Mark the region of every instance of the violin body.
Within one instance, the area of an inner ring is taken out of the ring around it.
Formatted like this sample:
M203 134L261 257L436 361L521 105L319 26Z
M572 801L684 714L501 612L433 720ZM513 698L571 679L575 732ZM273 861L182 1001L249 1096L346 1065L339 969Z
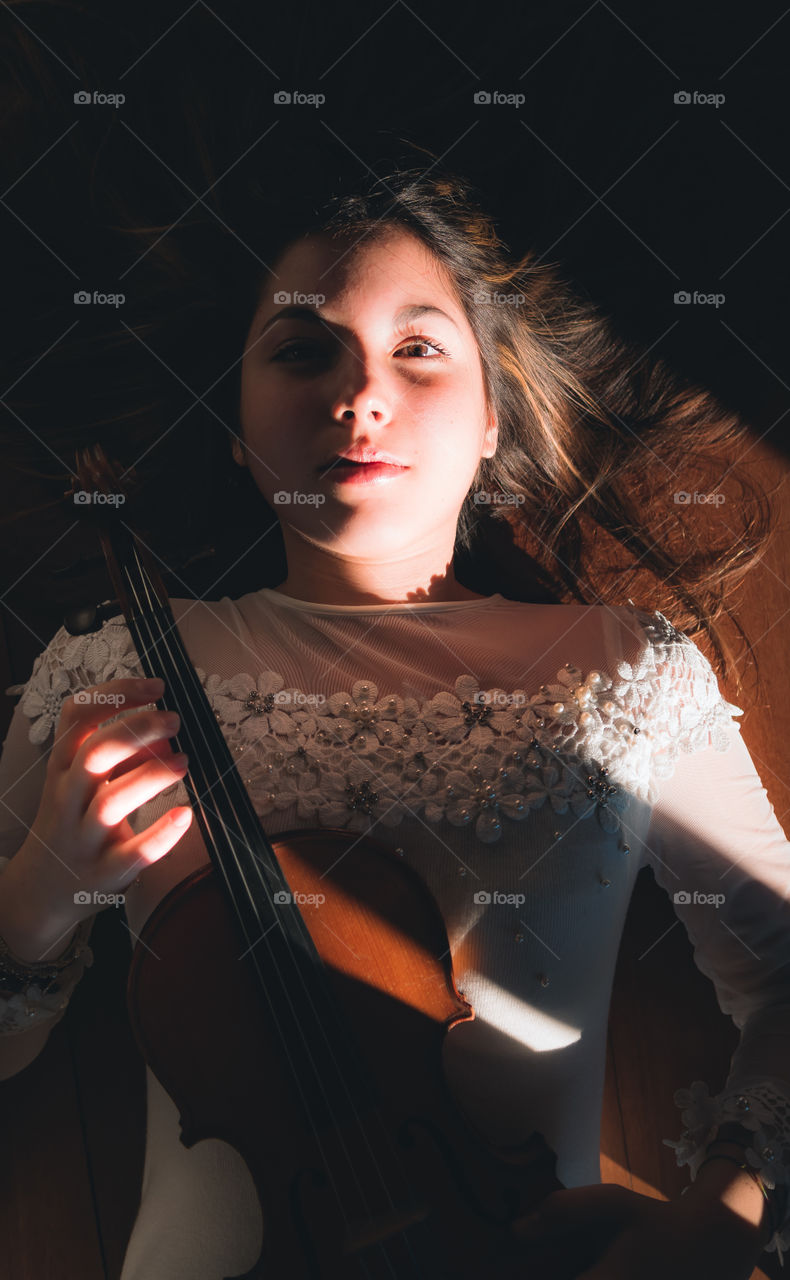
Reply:
M420 877L380 842L348 831L323 829L287 832L271 841L275 854L330 979L332 990L362 1047L368 1094L318 1128L304 1122L295 1080L255 981L232 911L211 863L191 874L162 900L146 923L132 959L128 985L129 1017L140 1051L179 1109L184 1145L215 1137L230 1142L246 1161L260 1198L264 1230L261 1256L241 1280L344 1280L421 1277L425 1280L540 1280L527 1263L528 1246L512 1237L508 1225L562 1185L555 1176L556 1157L537 1132L517 1146L493 1147L473 1126L451 1096L441 1067L444 1034L474 1018L474 1011L455 989L445 926L435 901ZM329 1015L317 1007L316 1020Z

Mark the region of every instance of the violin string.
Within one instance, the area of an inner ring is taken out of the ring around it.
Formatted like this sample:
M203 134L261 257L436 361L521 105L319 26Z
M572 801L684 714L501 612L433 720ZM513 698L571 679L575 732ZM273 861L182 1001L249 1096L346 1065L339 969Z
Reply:
M216 765L213 755L211 744L206 735L205 728L200 722L200 717L197 713L197 708L193 703L191 696L186 686L176 658L171 650L166 634L163 630L159 639L164 643L173 673L180 684L186 700L192 711L196 713L196 720L199 726L207 748L212 757L212 764ZM390 1204L394 1208L392 1196L382 1174L369 1141L362 1119L355 1106L353 1097L346 1088L346 1095L351 1105L351 1110L356 1121L372 1160L377 1169L383 1190ZM153 617L154 606L151 596L152 588L144 569L140 561L137 546L133 543L135 557L148 601L151 617ZM227 840L228 846L237 869L247 893L253 914L257 917L257 911L254 898L247 883L245 876L231 842ZM135 602L139 611L141 619L145 620L148 626L148 641L151 648L156 650L157 642L152 633L144 608L133 583L129 583L135 596ZM316 1069L316 1064L311 1055L308 1046L302 1041L315 1077L321 1086L321 1090L327 1102L329 1111L331 1112L331 1105L323 1083L323 1074ZM356 1171L350 1158L350 1154L346 1148L342 1138L342 1130L341 1126L336 1126L336 1131L341 1141L348 1164L359 1190L364 1205L365 1199ZM305 987L304 994L309 1002L316 1024L322 1032L324 1025L323 1019L319 1018L315 1009L310 1000L309 993ZM407 1246L413 1263L418 1266L417 1260L414 1256L412 1243L404 1231L399 1233ZM386 1241L381 1241L377 1247L382 1253L391 1271L391 1265L387 1253ZM223 785L226 800L230 802L230 809L234 808L232 798L228 793L227 787L224 783L224 773L217 778ZM414 1190L410 1186L408 1176L403 1169L398 1153L393 1150L393 1154L401 1168L402 1174L409 1189ZM267 949L273 964L278 970L278 977L283 983L283 976L267 943ZM253 865L259 877L262 889L266 889L260 869L254 860ZM227 837L226 825L224 817L215 813L223 827L223 834ZM334 1054L331 1044L324 1035L325 1042L335 1065ZM313 1125L316 1141L321 1149L321 1143L317 1127ZM252 958L261 981L263 978L257 962L257 958L253 956ZM215 848L214 837L207 822L206 829ZM361 1265L367 1275L367 1267L362 1258L358 1256L357 1260ZM325 1162L325 1166L334 1185L334 1179L328 1162ZM304 987L304 981L298 965L295 965L297 975L301 980ZM286 933L284 934L286 945L290 949L290 941ZM338 1071L337 1075L339 1080L344 1084L342 1072ZM386 1127L382 1125L382 1130L385 1136L389 1139ZM205 808L202 797L198 797L201 808ZM189 671L194 677L194 669L189 662ZM335 1186L336 1197L340 1200L339 1189ZM249 938L242 920L240 921L249 942ZM298 1080L297 1074L294 1070L293 1077ZM205 696L201 685L200 693ZM344 1217L344 1220L348 1226L348 1220ZM206 790L212 790L209 785ZM194 767L191 759L190 766ZM200 764L196 760L195 765ZM292 953L290 959L294 958ZM205 782L209 781L204 778Z
M172 688L177 681L181 684L185 701L189 704L191 709L196 712L197 708L193 705L189 694L186 688L173 653L167 643L167 636L163 633L161 638L165 643L167 650L167 656L171 669L169 682ZM291 1070L292 1077L298 1085L300 1084L298 1072L296 1068L296 1064L292 1059L287 1049L287 1045L277 1018L276 1012L272 1010L273 1016L285 1048ZM218 774L220 772L216 762L213 758L213 754L210 740L207 737L204 725L199 722L199 726L207 750L212 757L212 763L215 767ZM148 632L148 647L154 651L159 647L150 626L146 621L146 628ZM223 833L227 839L226 821L224 816L212 810L213 814L223 826ZM194 758L194 753L193 751L194 766L192 759L190 763L195 773L202 772L202 767L200 762ZM284 987L283 975L279 970L275 956L271 956L273 965L277 970L277 975ZM209 824L206 822L206 829L213 846L217 848L214 839L214 835ZM249 944L250 940L244 920L240 918L239 922ZM237 865L237 870L241 873L241 869L236 855L231 847L230 853ZM204 774L201 779L205 787L207 793L210 789ZM302 1092L302 1100L309 1114L309 1106L307 1106L307 1100ZM199 796L198 798L202 808L205 809L203 802L203 798ZM138 598L136 602L138 609L142 606ZM350 1158L348 1162L353 1174L353 1168ZM316 1137L320 1144L317 1128L316 1130ZM200 719L196 714L196 720ZM304 1049L308 1050L306 1044ZM163 661L163 666L167 665ZM314 1068L315 1063L311 1063ZM161 654L163 659L165 655Z

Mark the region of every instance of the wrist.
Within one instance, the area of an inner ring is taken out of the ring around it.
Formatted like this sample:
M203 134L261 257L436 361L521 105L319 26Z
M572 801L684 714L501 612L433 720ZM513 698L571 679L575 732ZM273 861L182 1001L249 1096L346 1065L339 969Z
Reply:
M683 1202L696 1212L708 1212L720 1218L721 1222L739 1220L739 1226L753 1231L761 1249L769 1241L773 1232L772 1221L772 1207L752 1173L738 1167L739 1162L745 1163L743 1146L722 1141L715 1144L709 1154L728 1158L711 1159L698 1169L697 1175L682 1197Z
M62 918L50 907L41 891L41 882L23 852L23 845L0 873L0 934L12 955L22 962L32 965L53 963L70 946L79 924L72 917Z

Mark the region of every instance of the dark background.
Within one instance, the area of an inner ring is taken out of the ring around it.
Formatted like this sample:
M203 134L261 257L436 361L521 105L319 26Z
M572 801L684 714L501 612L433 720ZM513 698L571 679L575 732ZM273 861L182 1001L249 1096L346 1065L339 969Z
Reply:
M243 230L254 215L253 186L287 202L305 183L332 188L367 173L385 174L394 157L430 166L435 158L469 178L514 254L532 247L611 313L619 329L736 408L773 446L785 445L789 372L786 346L788 169L786 76L790 18L778 3L727 12L716 5L567 4L491 7L455 4L354 6L293 3L276 6L198 1L192 4L18 3L3 8L5 78L2 221L8 324L3 375L6 466L2 494L3 618L14 679L21 679L59 625L67 605L111 596L94 532L78 521L67 499L76 446L100 438L129 466L147 449L140 470L158 516L150 535L161 556L180 570L171 594L239 594L256 586L253 561L222 577L223 557L186 563L218 534L194 523L208 500L190 486L184 459L199 454L220 427L197 398L227 370L226 352L213 353L201 327L200 285L222 292L221 272L201 274L222 240L224 253L259 269ZM150 225L182 263L184 291L162 288L154 263L129 232ZM78 289L125 293L123 308L74 306ZM274 104L282 90L326 95L322 106ZM676 291L724 294L722 305L676 305ZM78 91L126 95L122 106L74 103ZM479 91L525 95L520 105L475 103ZM721 104L675 103L676 92L725 95ZM147 349L122 326L147 325Z

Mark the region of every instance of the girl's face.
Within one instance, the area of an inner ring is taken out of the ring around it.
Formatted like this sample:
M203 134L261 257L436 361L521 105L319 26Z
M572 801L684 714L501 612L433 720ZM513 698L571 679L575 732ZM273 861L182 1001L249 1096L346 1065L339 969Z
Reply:
M287 553L292 538L301 538L343 557L366 560L423 554L441 545L452 548L459 511L482 457L494 455L498 430L486 408L481 360L473 332L441 266L415 236L391 229L358 243L313 235L287 248L277 265L277 279L266 286L246 339L241 374L240 419L248 466L259 489L280 518ZM342 464L326 467L330 459L353 447L385 452L401 466L375 472ZM234 440L234 457L241 462L243 450Z

